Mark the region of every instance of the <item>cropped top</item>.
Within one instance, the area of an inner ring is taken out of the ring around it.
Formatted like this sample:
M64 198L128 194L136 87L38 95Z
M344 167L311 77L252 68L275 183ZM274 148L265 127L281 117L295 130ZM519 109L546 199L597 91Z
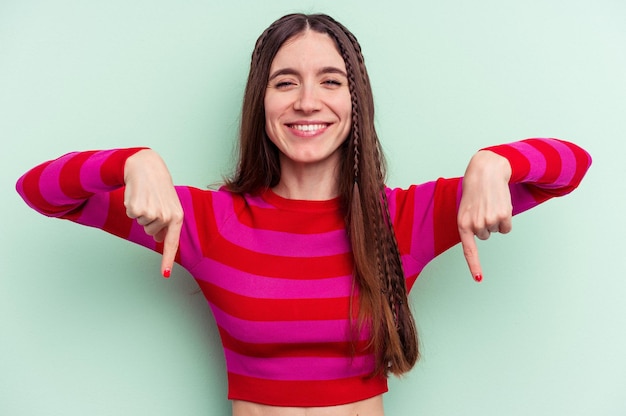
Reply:
M184 211L184 222L176 261L189 271L200 287L215 317L223 347L227 370L229 398L279 406L330 406L362 400L387 391L387 379L371 376L375 359L367 346L367 330L355 338L351 331L350 298L353 286L351 249L338 199L323 201L288 200L268 190L257 195L237 194L224 190L203 190L186 186L176 186ZM158 252L163 249L136 222L127 217L123 201L125 160L141 148L70 153L31 169L17 181L17 190L29 206L43 214L98 228ZM462 178L442 179L403 189L385 189L409 290L425 266L436 256L459 242L456 215L462 191ZM577 145L554 139L529 139L524 141L486 148L507 158L513 168L510 184L514 214L520 213L552 197L566 194L576 188L590 165L590 156Z

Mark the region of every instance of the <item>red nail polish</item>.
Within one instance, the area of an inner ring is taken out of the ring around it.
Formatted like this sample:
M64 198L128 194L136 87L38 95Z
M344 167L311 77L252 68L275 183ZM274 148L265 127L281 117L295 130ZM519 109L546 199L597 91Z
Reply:
M475 274L474 276L474 280L477 282L481 282L483 278L482 274Z
M163 277L165 278L169 278L171 274L171 270L168 268L166 268L163 272Z

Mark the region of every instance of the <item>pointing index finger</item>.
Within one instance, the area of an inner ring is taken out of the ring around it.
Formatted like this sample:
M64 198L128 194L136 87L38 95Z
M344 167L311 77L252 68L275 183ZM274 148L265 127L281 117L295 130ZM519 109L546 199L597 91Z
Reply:
M179 241L181 229L181 224L177 223L173 223L168 228L165 235L163 243L163 253L161 265L161 272L164 278L169 278L174 264L179 245Z
M479 258L478 249L474 236L473 232L465 230L460 229L459 231L464 255L472 276L476 282L482 281L482 270Z

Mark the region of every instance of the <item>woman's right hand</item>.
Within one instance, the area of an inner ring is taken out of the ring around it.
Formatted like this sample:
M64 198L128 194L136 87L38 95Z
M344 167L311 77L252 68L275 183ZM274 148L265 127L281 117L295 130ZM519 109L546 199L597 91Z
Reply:
M143 149L127 159L124 174L125 187L124 202L128 218L136 219L138 224L142 226L147 234L153 237L156 242L163 243L163 254L161 268L161 272L164 277L169 277L173 266L179 245L179 241L183 220L183 210L168 169L163 160L156 152L150 149Z

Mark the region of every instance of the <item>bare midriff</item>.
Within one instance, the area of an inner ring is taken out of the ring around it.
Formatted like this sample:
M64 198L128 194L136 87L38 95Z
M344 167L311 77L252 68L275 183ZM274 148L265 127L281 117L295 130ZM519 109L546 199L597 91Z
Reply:
M384 416L384 412L382 394L374 397L360 401L341 405L320 407L290 407L272 406L238 400L232 401L232 415L235 416Z

